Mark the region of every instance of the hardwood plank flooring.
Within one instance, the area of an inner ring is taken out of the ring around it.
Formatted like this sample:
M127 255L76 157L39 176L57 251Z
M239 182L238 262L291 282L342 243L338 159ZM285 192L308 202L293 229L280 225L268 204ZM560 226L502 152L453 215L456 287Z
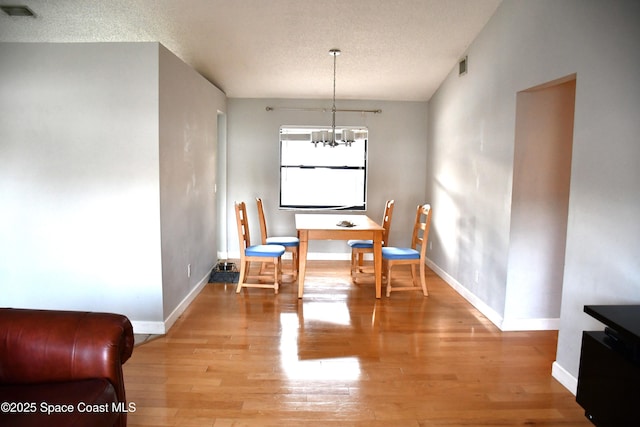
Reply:
M363 278L354 285L350 280L348 262L311 261L308 266L304 299L297 299L297 284L284 284L278 295L267 289L246 289L236 295L235 284L209 283L166 335L138 346L124 368L127 398L137 406L128 416L128 426L364 426L591 426L572 394L551 377L551 365L555 358L557 332L500 332L496 327L431 271L427 271L428 297L419 292L399 292L375 301L373 279ZM409 280L408 270L400 270L400 279Z

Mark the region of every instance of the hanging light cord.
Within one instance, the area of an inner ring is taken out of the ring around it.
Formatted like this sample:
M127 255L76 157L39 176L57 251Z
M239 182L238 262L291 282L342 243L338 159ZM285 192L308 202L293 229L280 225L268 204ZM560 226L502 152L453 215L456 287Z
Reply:
M331 110L332 115L331 138L328 137L326 127L322 130L315 130L311 131L311 141L317 148L317 144L322 143L322 146L336 147L343 144L349 148L356 140L356 132L352 129L342 129L341 139L337 141L336 134L336 121L335 117L337 111L368 113L382 113L381 109L371 110L364 110L342 109L338 110L336 106L336 96L337 56L341 54L340 49L332 49L328 52L333 56L333 102ZM291 108L273 107L267 106L266 111L273 111L277 109L283 110L302 111L318 111L327 112L326 108Z
M331 49L329 52L334 58L333 91L333 105L331 110L333 115L333 125L332 127L335 131L335 113L339 111L342 112L350 112L371 113L378 114L382 113L382 109L337 109L335 101L336 97L336 56L340 55L341 51L338 49ZM276 107L267 106L266 111L284 110L295 111L318 111L325 112L328 110L325 108L298 108Z
M331 145L334 146L336 145L336 126L335 122L336 106L336 66L337 56L342 52L338 49L330 49L330 53L333 57L334 61L333 62L333 94L332 117L332 138Z

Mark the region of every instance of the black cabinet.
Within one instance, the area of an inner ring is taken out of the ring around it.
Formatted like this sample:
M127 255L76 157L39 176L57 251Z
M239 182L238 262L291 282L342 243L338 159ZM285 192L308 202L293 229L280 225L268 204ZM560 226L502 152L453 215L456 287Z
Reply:
M585 312L607 325L604 331L583 332L576 401L585 409L585 414L597 427L607 427L611 426L622 427L640 425L640 306L585 306Z

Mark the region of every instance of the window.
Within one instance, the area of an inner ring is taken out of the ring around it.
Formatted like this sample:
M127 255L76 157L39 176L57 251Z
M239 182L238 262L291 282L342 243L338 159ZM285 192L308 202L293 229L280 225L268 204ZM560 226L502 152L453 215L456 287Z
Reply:
M311 132L331 130L327 127L304 127L282 126L280 130L280 208L366 210L367 146L369 131L365 128L343 127L337 128L335 132L341 134L343 130L351 130L355 132L355 141L349 146L341 145L334 147L311 143Z

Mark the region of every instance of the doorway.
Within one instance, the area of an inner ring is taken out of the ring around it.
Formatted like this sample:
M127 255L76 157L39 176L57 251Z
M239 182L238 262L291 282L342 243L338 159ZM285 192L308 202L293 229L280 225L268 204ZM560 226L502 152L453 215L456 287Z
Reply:
M508 272L503 330L559 329L568 215L576 83L576 74L518 92L516 102L516 120Z

